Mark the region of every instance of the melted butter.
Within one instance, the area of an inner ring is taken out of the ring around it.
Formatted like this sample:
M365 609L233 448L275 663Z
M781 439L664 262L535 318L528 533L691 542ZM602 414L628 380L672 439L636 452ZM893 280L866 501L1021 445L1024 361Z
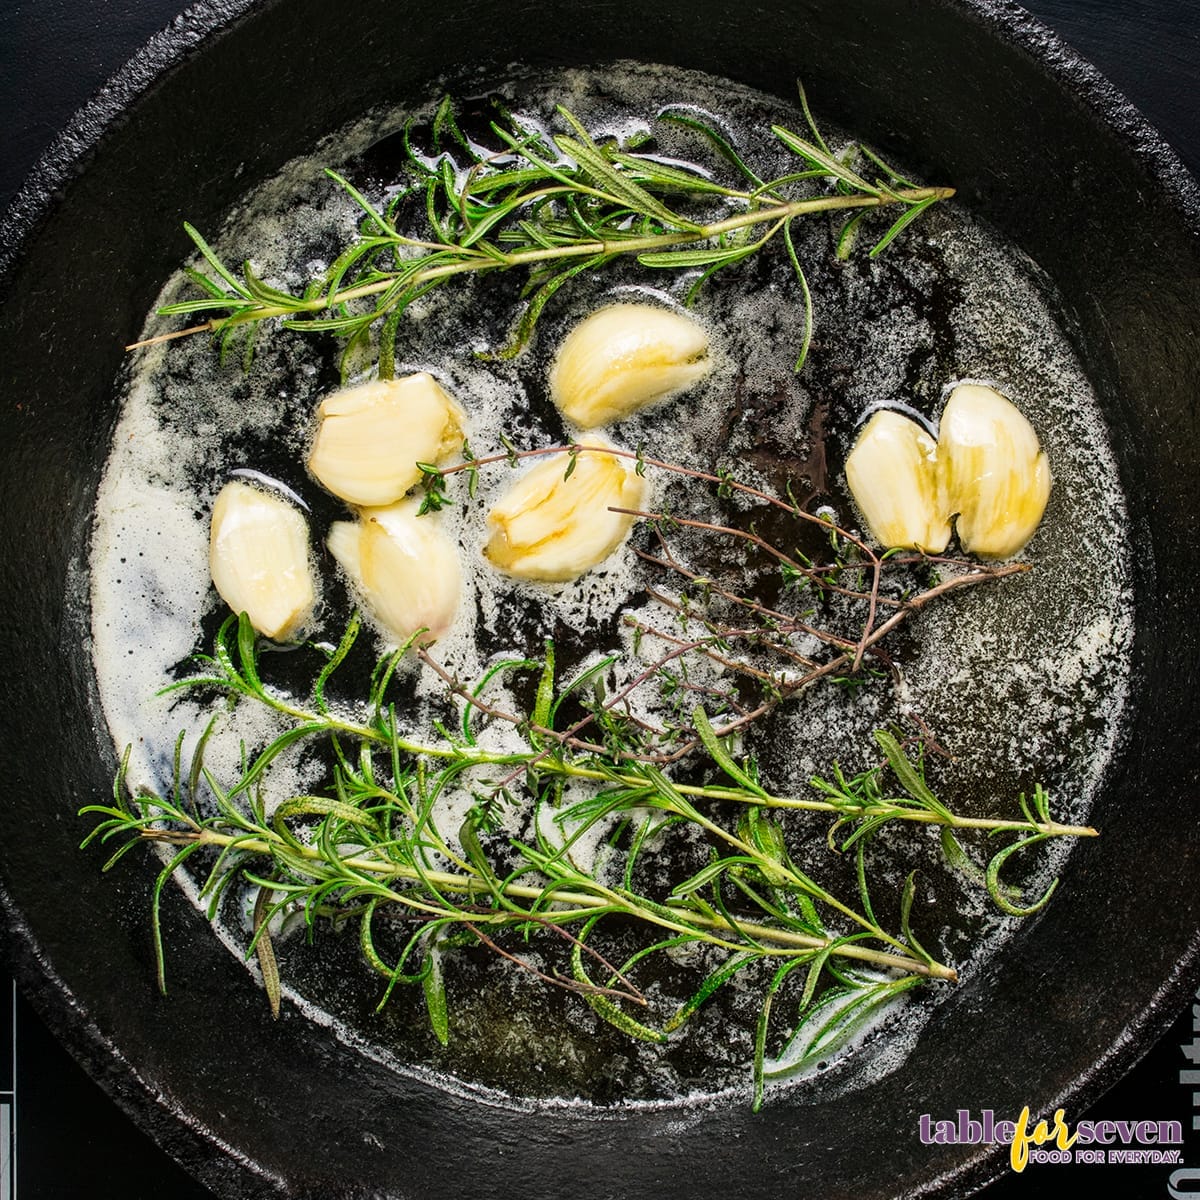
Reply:
M1016 792L1044 783L1060 819L1084 820L1121 730L1132 628L1126 512L1100 408L1035 267L957 205L940 206L914 225L879 259L832 260L833 221L796 228L816 303L817 335L804 373L791 371L803 331L800 298L783 255L771 253L711 280L693 312L709 331L713 371L693 388L606 431L613 440L701 470L730 466L743 481L781 492L788 478L810 477L838 521L855 521L839 465L865 412L888 403L932 423L948 388L962 378L993 382L1029 416L1048 455L1055 481L1044 522L1025 553L1036 567L1029 575L931 607L895 645L899 686L813 687L746 739L773 791L799 794L837 758L848 773L872 764L870 731L916 712L956 757L935 765L941 798L969 812L1015 811ZM252 372L221 364L203 337L152 348L134 358L96 512L91 585L96 675L115 745L132 744L131 782L166 789L179 730L193 746L210 712L187 696L153 697L211 637L224 615L206 576L207 515L220 485L237 470L260 471L302 497L325 578L313 636L337 639L350 602L320 541L346 510L304 471L316 403L338 384L332 343L275 331L263 336ZM381 984L359 958L354 930L325 934L314 947L284 936L281 949L289 999L353 1044L401 1069L508 1103L677 1104L745 1089L761 979L709 1003L669 1048L647 1047L616 1034L578 1000L483 955L465 954L446 968L454 1022L451 1046L443 1050L427 1031L419 989L398 989L380 1017L373 1012ZM470 444L479 456L499 447L502 433L522 447L558 443L568 435L546 392L552 352L579 318L614 299L679 304L692 279L623 265L565 288L546 311L533 347L514 362L482 362L473 352L501 343L515 311L488 279L447 286L413 306L399 343L397 371L428 370L466 409ZM615 648L638 664L623 614L662 619L644 599L645 572L627 547L575 581L551 585L513 581L485 563L486 513L513 482L503 465L483 472L475 499L458 476L443 526L461 547L465 578L459 615L435 652L460 679L476 678L498 654L536 655L548 635L581 664ZM330 164L361 183L387 156L377 148L408 116L386 112L342 131L252 195L210 240L229 262L251 253L261 275L296 289L354 235L358 213L320 174ZM773 121L803 128L795 109L727 82L668 69L630 66L511 82L503 89L526 118L550 128L554 103L566 103L592 130L635 134L667 103L715 113L750 160L782 175L790 164L766 132ZM1013 927L940 866L932 832L889 829L873 845L873 861L934 879L917 927L966 976L1003 951ZM903 1033L889 1021L800 1087L820 1096L899 1068L938 992L911 1004ZM276 719L242 704L212 740L206 762L219 779L236 773L239 739L259 745L279 729ZM299 752L274 769L273 798L319 786L326 764ZM720 513L689 484L659 476L645 502ZM823 862L824 823L797 818L788 825L799 862ZM677 880L703 847L650 846L646 868ZM414 728L440 710L438 685L409 672ZM224 915L218 929L240 962L246 935L242 913ZM662 138L662 154L691 158L703 149L678 129ZM498 678L493 702L516 712L524 699L518 681ZM1027 882L1036 889L1070 850L1063 842ZM454 830L471 799L448 796L443 826ZM694 985L705 963L681 954L672 968ZM574 850L588 866L603 849L600 830ZM497 746L514 746L514 732L493 724L481 735ZM161 303L191 294L181 274L167 284ZM712 557L713 546L682 539L680 553ZM268 655L283 676L299 655ZM668 974L653 984L667 994L682 985ZM532 965L555 965L533 946ZM147 337L170 327L152 316Z

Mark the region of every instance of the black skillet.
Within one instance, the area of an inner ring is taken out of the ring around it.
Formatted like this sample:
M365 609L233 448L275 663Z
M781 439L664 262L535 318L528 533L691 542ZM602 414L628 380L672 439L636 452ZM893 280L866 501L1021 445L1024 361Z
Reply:
M523 4L524 20L462 5L447 19L324 5L291 2L257 9L135 101L142 80L173 61L191 29L167 37L107 103L120 116L76 179L65 157L41 178L62 194L45 203L35 185L6 225L7 245L34 226L6 287L0 345L6 391L2 509L11 551L3 567L5 661L15 673L4 756L14 814L0 866L11 921L10 958L52 1025L170 1150L226 1195L606 1195L810 1192L821 1196L962 1193L1000 1167L999 1156L918 1146L915 1115L964 1107L1045 1111L1092 1096L1125 1068L1194 986L1197 830L1189 815L1196 774L1189 755L1196 649L1191 623L1197 369L1190 353L1197 293L1196 195L1172 162L1107 90L1010 7L930 3L796 4L697 22L692 7L583 9L557 26ZM452 63L468 37L503 60L515 52L504 31L521 26L523 56L554 63L633 55L719 70L787 95L798 72L847 126L933 176L945 177L1051 273L1077 320L1079 348L1107 405L1143 560L1139 583L1139 705L1124 757L1094 816L1106 837L1075 855L1062 893L1042 921L944 1007L903 1070L869 1091L821 1106L715 1113L680 1134L669 1116L595 1120L477 1108L386 1074L291 1013L277 1026L264 1020L260 997L181 905L173 913L175 946L188 945L188 966L166 1006L151 992L144 931L145 875L101 880L76 851L75 807L106 789L103 731L94 727L80 624L61 604L66 570L84 546L92 491L112 417L110 385L123 343L178 255L177 215L209 222L246 186L370 103L411 91ZM356 63L353 71L312 71L317 53ZM207 5L199 24L232 17L234 5ZM453 1185L440 1163L456 1162Z

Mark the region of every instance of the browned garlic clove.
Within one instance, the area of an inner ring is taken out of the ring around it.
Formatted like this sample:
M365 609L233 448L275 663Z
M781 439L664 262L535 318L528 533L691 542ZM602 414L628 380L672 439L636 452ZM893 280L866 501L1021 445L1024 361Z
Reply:
M384 506L401 499L422 477L417 462L438 463L462 444L465 419L461 408L428 373L419 373L395 380L378 380L337 391L324 398L318 408L319 424L308 462L311 473L332 493L355 505Z
M362 509L359 520L333 523L326 544L360 595L369 612L401 643L424 629L423 642L431 642L444 635L454 620L462 591L461 567L458 548L442 531L438 519L430 515L418 516L419 501L411 498L386 507Z
M1009 400L990 387L978 384L961 384L954 389L941 416L938 444L938 458L949 511L957 514L956 529L964 550L987 558L1008 558L1018 553L1032 537L1044 513L1052 481L1046 457L1029 422Z
M882 409L874 414L863 428L846 463L847 480L854 499L872 536L886 548L918 549L928 553L939 553L947 546L951 532L949 516L939 478L937 445L919 424L897 412Z
M591 437L588 444L600 449L580 450L573 460L566 452L548 458L523 475L487 516L491 534L484 553L495 566L516 577L545 581L566 581L576 578L608 557L625 540L634 520L633 516L609 511L610 507L639 509L645 485L633 461L605 452L610 443Z
M310 564L307 523L299 511L284 499L242 482L234 481L226 484L216 498L211 516L209 561L212 580L219 594L235 613L245 612L258 633L276 640L288 640L298 632L314 605L315 593Z
M583 428L594 428L622 418L657 399L690 386L710 371L707 333L696 320L675 311L647 304L617 304L598 310L575 327L561 345L550 374L551 396L563 415Z

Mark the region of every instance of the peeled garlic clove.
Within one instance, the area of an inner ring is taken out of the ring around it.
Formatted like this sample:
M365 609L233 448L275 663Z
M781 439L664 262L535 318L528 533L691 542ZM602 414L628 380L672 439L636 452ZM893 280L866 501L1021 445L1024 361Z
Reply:
M463 440L464 413L428 373L419 373L397 380L378 380L332 393L318 407L319 424L308 462L310 471L330 492L355 505L386 506L403 497L422 477L417 462L436 463L448 456Z
M641 507L645 481L637 473L633 461L598 450L579 450L569 474L570 457L565 453L550 457L524 475L488 514L491 533L484 553L495 566L516 577L547 581L566 581L576 578L608 557L625 540L635 518L608 511L609 506L633 509ZM606 442L590 438L590 446L609 447Z
M372 615L402 643L422 629L428 631L421 640L432 641L443 635L452 623L463 590L458 546L443 534L435 517L418 515L419 502L414 498L385 507L363 509L359 522L337 522L331 527L327 540L328 548L353 583Z
M707 333L695 320L674 311L646 304L618 304L598 310L575 327L562 344L550 374L551 397L564 416L584 428L592 428L617 420L661 397L689 386L710 371Z
M873 537L886 548L908 548L936 554L945 549L950 537L949 511L940 487L937 445L920 425L893 410L878 410L864 426L845 465L849 488Z
M309 557L307 524L303 516L286 500L236 480L225 485L214 502L210 528L210 574L218 593L235 613L245 612L257 632L276 640L285 640L296 634L313 607L315 595Z
M1006 558L1018 553L1032 536L1045 510L1051 483L1048 462L1030 423L1009 400L988 386L963 383L954 389L945 407L939 428L938 456L950 513L958 512L956 527L963 549L983 557Z

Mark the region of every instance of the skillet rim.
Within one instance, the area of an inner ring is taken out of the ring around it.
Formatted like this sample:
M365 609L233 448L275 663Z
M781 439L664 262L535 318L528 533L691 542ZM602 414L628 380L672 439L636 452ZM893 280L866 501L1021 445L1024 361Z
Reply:
M179 69L195 54L202 54L211 39L231 31L251 11L283 0L202 0L149 40L71 119L40 158L0 221L0 302L4 301L23 247L36 238L57 207L58 197L103 151L108 132L166 73ZM66 984L43 957L36 934L0 884L0 899L8 915L3 941L20 986L57 1037L123 1110L209 1186L219 1186L231 1172L233 1151L210 1129L201 1129L186 1113L157 1097L115 1046L88 1017ZM1193 236L1200 238L1200 188L1180 159L1131 102L1078 52L1012 0L937 0L944 6L958 6L1033 61L1060 88L1065 89L1108 129L1161 190ZM1124 1033L1063 1095L1080 1107L1091 1103L1128 1071L1167 1028L1195 988L1200 972L1200 931L1195 930L1186 954ZM943 1194L956 1185L979 1187L1004 1173L1001 1147L931 1179L913 1195ZM271 1182L259 1164L240 1159L237 1169L250 1169L262 1183ZM171 1134L164 1137L163 1116L171 1118ZM228 1157L223 1163L212 1158L213 1147Z

